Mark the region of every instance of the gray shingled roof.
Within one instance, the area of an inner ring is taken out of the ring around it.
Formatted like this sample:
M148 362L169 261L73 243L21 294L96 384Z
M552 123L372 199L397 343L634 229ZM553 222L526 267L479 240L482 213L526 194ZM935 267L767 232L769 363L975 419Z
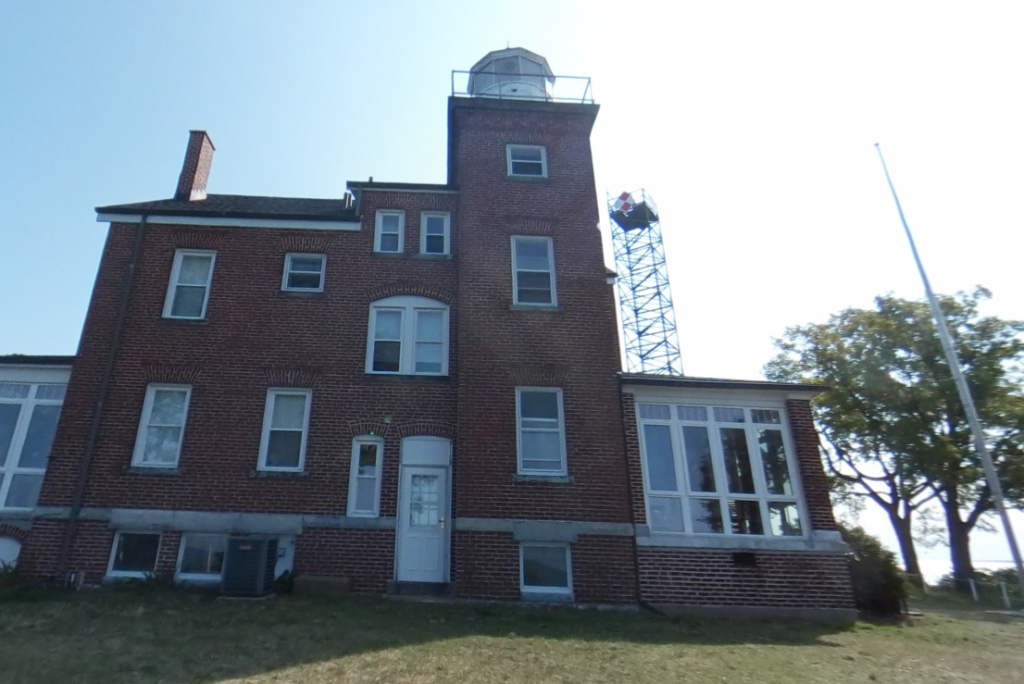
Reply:
M96 207L97 213L124 214L156 213L166 215L261 218L322 220L357 220L356 208L343 199L323 199L211 194L203 200L194 201L170 199Z

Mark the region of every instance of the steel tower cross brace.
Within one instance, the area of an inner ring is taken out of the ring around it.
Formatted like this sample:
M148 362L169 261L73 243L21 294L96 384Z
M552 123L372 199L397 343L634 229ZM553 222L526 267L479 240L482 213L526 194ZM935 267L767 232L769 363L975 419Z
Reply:
M652 199L643 189L608 199L608 205L624 339L627 372L681 375L682 369L673 306L657 208Z

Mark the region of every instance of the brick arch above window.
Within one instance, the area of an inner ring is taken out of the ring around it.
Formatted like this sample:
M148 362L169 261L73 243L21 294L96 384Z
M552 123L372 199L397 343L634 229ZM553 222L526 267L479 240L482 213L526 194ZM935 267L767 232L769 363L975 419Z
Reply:
M9 524L0 524L0 538L9 538L21 543L25 542L29 534L29 529L25 529Z
M263 368L265 374L268 387L312 388L323 372L320 367L306 366L267 366Z
M513 364L508 367L509 378L515 386L561 387L566 384L569 370L567 366L552 364Z
M526 217L506 217L502 222L503 232L509 235L525 235L550 236L554 234L556 227L556 223L552 221L543 219Z
M411 281L395 281L366 290L364 294L366 303L371 304L382 299L398 296L416 296L434 300L450 306L454 298L452 294L447 289Z
M142 373L147 383L191 384L197 381L203 370L201 366L142 362Z
M363 190L363 204L375 210L407 211L413 213L422 210L454 211L457 205L457 199L455 195L448 194L440 195L434 195L414 193L375 192L368 190Z
M346 428L347 434L353 438L373 436L383 438L388 435L393 426L382 421L355 421L348 424Z
M324 253L328 251L336 235L331 233L323 234L323 232L315 234L293 234L283 235L280 239L281 246L287 252L310 253Z
M456 439L456 428L454 424L440 421L411 421L395 425L394 427L399 437L428 436L445 438L451 440Z
M223 231L206 229L199 230L195 229L174 229L170 231L172 242L175 248L180 249L200 249L213 250L219 247L227 236L227 232Z
M506 144L516 144L540 146L544 146L545 142L537 139L536 135L530 132L518 131L510 131L505 140Z

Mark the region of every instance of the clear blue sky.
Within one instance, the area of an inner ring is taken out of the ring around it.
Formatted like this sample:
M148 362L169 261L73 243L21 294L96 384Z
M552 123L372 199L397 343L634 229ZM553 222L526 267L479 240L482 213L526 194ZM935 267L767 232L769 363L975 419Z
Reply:
M784 326L818 320L846 306L866 306L881 291L916 297L922 294L871 144L881 141L936 289L949 292L984 284L996 293L990 312L1024 319L1021 260L1024 249L1024 127L1022 11L1018 3L988 3L969 7L888 3L837 6L822 3L374 2L39 2L0 0L0 339L0 353L74 353L105 235L92 207L171 196L190 127L208 129L216 147L209 192L317 197L340 197L346 180L444 182L447 103L451 69L467 69L488 50L520 45L547 56L556 74L591 75L601 111L592 140L601 194L646 186L661 208L685 368L689 374L756 378ZM978 556L1004 555L986 547Z

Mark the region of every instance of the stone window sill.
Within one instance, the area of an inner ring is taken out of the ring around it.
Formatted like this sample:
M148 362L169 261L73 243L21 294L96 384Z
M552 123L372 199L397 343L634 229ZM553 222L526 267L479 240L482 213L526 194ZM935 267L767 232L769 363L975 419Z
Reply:
M173 325L186 325L201 326L209 324L209 319L204 318L202 319L178 318L167 317L160 315L155 318L164 324Z
M288 471L266 470L254 470L250 472L249 477L254 478L282 478L287 479L308 477L309 473L305 470L301 471Z
M511 304L508 310L517 311L542 311L559 312L563 311L562 307L557 305L529 304Z
M575 480L572 476L554 475L538 475L516 474L512 477L514 482L536 482L562 484L574 484Z
M282 290L277 290L277 296L282 298L320 300L325 298L325 293L321 291Z
M379 252L375 251L371 253L373 257L389 259L410 259L430 261L448 261L452 259L451 254L426 254L418 252Z
M124 469L124 472L134 474L157 475L179 475L183 474L177 467L171 468L141 466L135 465L133 466L129 466Z

